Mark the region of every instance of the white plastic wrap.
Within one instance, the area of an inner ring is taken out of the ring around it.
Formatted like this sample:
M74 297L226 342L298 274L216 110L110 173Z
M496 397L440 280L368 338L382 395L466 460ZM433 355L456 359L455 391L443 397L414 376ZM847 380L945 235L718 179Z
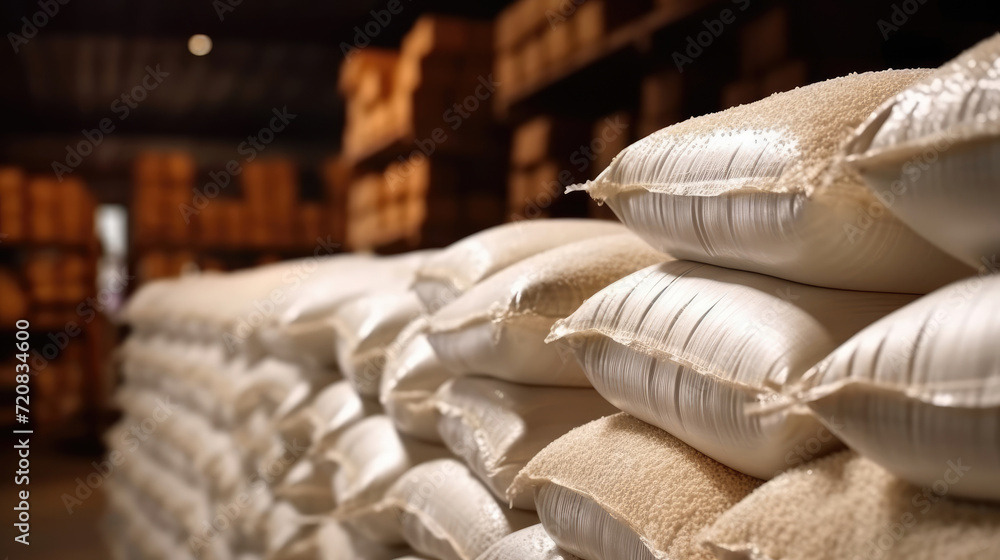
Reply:
M450 381L440 388L434 399L441 416L439 432L448 448L462 459L499 500L504 501L511 482L524 465L547 445L573 428L619 411L590 388L532 387L481 377L461 377ZM534 509L534 497L527 495L512 503L515 508Z
M460 240L430 258L417 270L414 288L428 311L433 313L481 281L504 268L533 255L565 244L609 234L622 233L625 229L619 224L598 220L560 219L523 221L493 227Z
M481 374L524 384L586 387L590 384L576 361L562 347L544 344L553 322L570 314L590 296L615 281L643 267L669 259L632 234L626 232L563 245L530 257L497 273L473 287L432 316L428 339L442 363L458 374Z
M757 272L809 284L834 288L923 294L971 273L971 269L930 244L882 208L860 178L839 164L837 156L849 133L885 100L929 74L923 70L900 70L846 76L777 94L760 101L688 120L661 130L624 149L596 179L580 188L608 204L624 224L661 250L677 258Z
M756 488L760 481L721 465L662 430L623 413L619 413L576 428L548 446L531 460L516 478L508 494L512 500L523 494L534 494L539 515L548 533L560 547L589 560L650 559L636 543L640 543L657 559L709 560L713 557L696 539L697 534Z
M837 442L810 413L785 410L764 414L747 415L757 405L779 399L781 387L794 381L840 344L869 324L915 299L911 295L825 289L758 274L687 261L675 261L653 266L625 278L592 297L567 319L557 322L548 340L564 340L573 348L594 387L615 406L665 430L722 463L755 477L768 478L803 461L795 448L810 443L813 458L835 447Z
M439 416L433 402L433 395L443 383L455 375L439 361L426 337L428 322L423 319L418 319L405 328L389 348L380 387L380 401L389 417L400 432L428 442L441 443L437 428Z
M534 513L508 509L497 502L489 492L462 464L450 459L441 459L417 466L410 470L391 487L385 497L398 508L403 535L410 546L418 553L441 560L474 560L489 547L510 533L538 522Z
M377 396L388 347L406 326L421 315L423 306L413 291L374 293L354 300L339 307L327 320L332 326L335 333L337 360L340 370L360 394L367 396Z
M1000 179L1000 35L994 35L971 48L886 102L859 128L847 149L849 163L857 169L891 212L917 232L948 253L978 269L985 262L995 265L996 255L1000 254L1000 190L996 187Z
M845 443L900 477L920 485L932 485L948 468L947 461L959 462L970 469L949 490L948 494L983 499L1000 500L1000 351L1000 275L973 278L945 287L881 319L843 344L802 378L797 398L807 403Z
M513 533L503 538L479 556L477 560L582 560L576 556L559 548L540 523Z
M717 558L731 560L840 560L844 559L929 560L945 559L994 560L1000 553L1000 508L951 498L945 478L935 487L921 488L904 483L874 463L848 450L788 472L769 482L717 519L715 523L699 535L699 539L714 550ZM948 467L942 462L938 477L944 477Z

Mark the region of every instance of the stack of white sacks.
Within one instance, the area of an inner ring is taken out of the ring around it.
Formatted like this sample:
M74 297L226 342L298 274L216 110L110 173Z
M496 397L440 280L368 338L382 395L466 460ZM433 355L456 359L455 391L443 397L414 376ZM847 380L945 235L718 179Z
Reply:
M107 484L116 553L125 558L393 559L508 560L998 558L1000 550L1000 274L995 276L1000 240L1000 40L997 35L936 71L892 71L842 77L669 127L629 147L594 181L579 188L613 208L624 225L584 220L527 221L489 229L444 249L394 257L344 256L289 262L248 272L159 282L142 288L127 308L133 333L122 349L122 422L107 434L112 454L124 458Z

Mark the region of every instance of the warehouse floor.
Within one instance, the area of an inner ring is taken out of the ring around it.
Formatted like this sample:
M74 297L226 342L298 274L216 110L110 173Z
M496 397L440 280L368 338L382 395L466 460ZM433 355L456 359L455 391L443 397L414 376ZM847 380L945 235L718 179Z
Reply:
M75 495L78 478L83 479L96 471L92 463L100 460L100 456L87 453L69 454L48 449L32 449L29 483L31 524L29 548L14 542L13 528L6 513L3 517L3 543L0 547L3 558L37 560L57 558L75 558L81 560L106 560L109 556L98 527L104 511L104 499L100 491L95 491L74 508L70 515L63 501L63 494ZM24 488L12 485L13 477L4 476L0 491L0 506L5 511L10 511L18 492Z

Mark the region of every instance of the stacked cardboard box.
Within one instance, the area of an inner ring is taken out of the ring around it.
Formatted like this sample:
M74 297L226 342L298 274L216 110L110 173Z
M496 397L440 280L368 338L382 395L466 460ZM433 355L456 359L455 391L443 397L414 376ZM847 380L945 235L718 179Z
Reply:
M0 267L0 320L6 325L12 325L15 321L25 318L29 302L28 297L15 271L4 267Z
M363 160L389 147L419 149L427 153L438 151L450 153L480 153L486 145L492 120L486 107L495 87L490 79L492 62L492 28L490 24L443 16L421 16L404 38L399 52L369 48L353 53L342 65L339 88L346 100L347 119L344 132L343 147L345 158L354 161Z
M739 77L724 87L721 96L722 109L743 104L764 98L773 93L790 90L809 83L808 67L804 60L790 58L790 18L788 6L777 4L741 27L739 42Z
M142 244L155 244L163 242L180 243L196 239L199 220L192 210L199 211L195 195L195 162L189 154L178 152L150 152L139 155L134 165L133 218L133 239Z
M565 187L585 180L592 163L588 155L591 142L591 126L588 122L551 116L539 116L517 127L513 133L508 188L508 205L509 218L513 220L563 216L580 216L586 214L586 198L562 196Z
M684 92L682 74L672 69L647 75L642 80L640 90L640 108L636 124L635 137L642 138L668 126L684 120L683 97Z
M545 75L565 65L580 52L599 48L605 37L616 28L648 12L651 8L650 0L628 0L620 2L605 0L520 0L507 7L496 19L495 38L496 54L495 71L499 81L503 84L505 95L530 86Z
M449 17L421 16L403 39L399 54L369 49L353 54L342 68L340 89L346 98L348 120L344 135L344 156L337 171L328 171L350 186L338 196L347 222L345 240L350 249L370 249L402 243L406 248L450 243L475 223L479 229L503 220L501 172L502 156L483 156L497 151L499 133L489 108L496 87L492 72L492 24Z
M19 168L11 167L0 167L0 231L4 236L0 242L15 242L25 239L28 234L28 226L27 222L28 214L25 187L25 175Z
M258 246L287 246L296 241L294 229L297 215L298 195L297 169L293 162L285 158L257 159L244 165L240 178L243 194L246 205L245 213L248 220L245 243Z

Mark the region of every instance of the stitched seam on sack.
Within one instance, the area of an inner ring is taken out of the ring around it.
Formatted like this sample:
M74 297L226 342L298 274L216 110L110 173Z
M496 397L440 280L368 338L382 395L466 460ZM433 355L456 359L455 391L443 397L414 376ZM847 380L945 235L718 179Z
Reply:
M590 337L601 337L609 339L623 346L659 360L663 360L691 370L698 374L711 378L729 386L747 390L760 394L773 394L778 395L779 393L768 387L759 387L736 381L723 376L719 372L702 367L689 360L673 354L650 346L642 342L616 334L609 334L595 327L575 331L561 336L558 339L579 337L583 338Z
M958 403L951 405L936 403L932 401L938 396L935 392L946 392L949 387L965 392L981 394L982 389L980 380L967 380L951 383L935 383L933 387L925 387L921 390L911 387L904 387L862 379L842 379L828 384L812 388L792 397L799 403L807 404L835 396L838 392L852 386L882 390L895 396L899 396L938 408L967 410L972 411L985 411L993 409L1000 409L1000 391L996 391L997 395L992 399L978 406L974 406Z

